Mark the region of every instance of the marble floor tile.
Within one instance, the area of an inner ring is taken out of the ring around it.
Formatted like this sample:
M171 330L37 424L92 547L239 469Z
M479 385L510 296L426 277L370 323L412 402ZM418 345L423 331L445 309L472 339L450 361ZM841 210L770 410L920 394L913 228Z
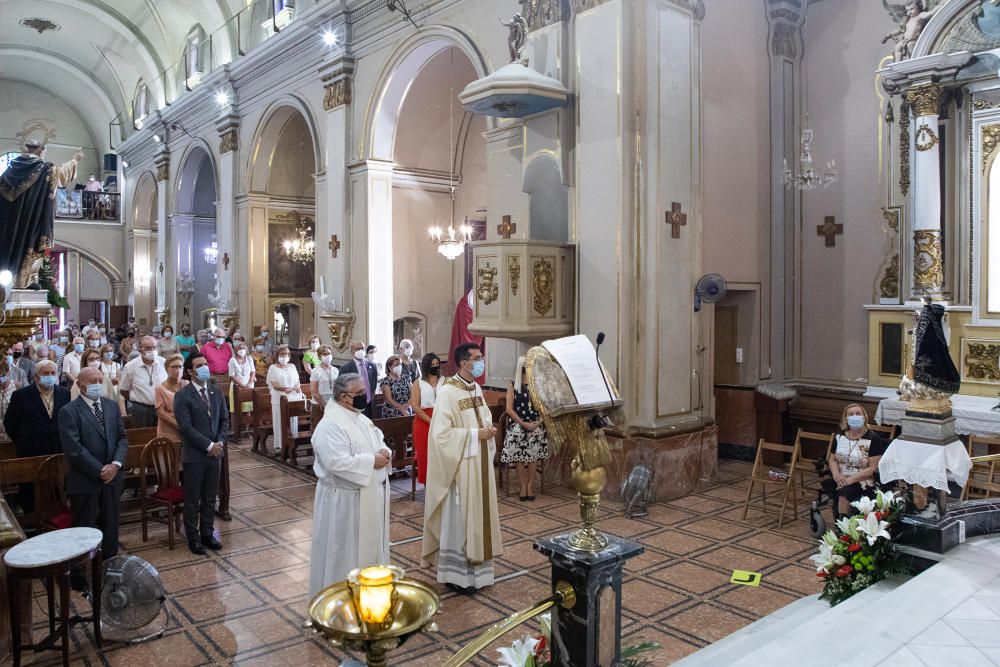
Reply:
M976 648L968 647L952 647L912 646L907 647L911 653L923 662L926 667L993 667L995 663Z

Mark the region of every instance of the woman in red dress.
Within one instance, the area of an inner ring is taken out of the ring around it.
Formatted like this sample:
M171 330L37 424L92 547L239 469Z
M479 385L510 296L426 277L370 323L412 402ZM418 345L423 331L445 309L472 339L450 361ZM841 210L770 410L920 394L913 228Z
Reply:
M432 352L424 355L421 361L421 377L414 381L411 393L410 404L416 417L413 423L413 443L417 469L417 481L422 484L426 484L426 465L429 429L437 392L441 380L440 375L440 358Z

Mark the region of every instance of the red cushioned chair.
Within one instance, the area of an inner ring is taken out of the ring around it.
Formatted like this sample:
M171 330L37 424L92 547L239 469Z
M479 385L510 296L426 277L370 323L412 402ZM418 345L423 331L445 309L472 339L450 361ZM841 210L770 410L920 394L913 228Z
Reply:
M179 454L177 444L165 438L155 438L143 447L140 459L140 498L142 533L143 542L148 541L148 520L167 524L169 549L174 549L175 532L180 533L180 521L183 509L183 491L179 479ZM156 491L150 494L148 486L156 485ZM157 515L156 509L166 510L164 515Z
M66 473L66 464L63 455L52 455L45 459L36 471L34 480L35 518L35 527L38 532L43 532L62 529L71 527L72 517L64 490L64 485Z

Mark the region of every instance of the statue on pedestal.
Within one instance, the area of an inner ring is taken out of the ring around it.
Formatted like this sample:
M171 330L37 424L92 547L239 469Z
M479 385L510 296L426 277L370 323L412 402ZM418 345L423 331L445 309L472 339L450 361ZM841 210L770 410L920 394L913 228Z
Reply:
M945 306L935 303L925 303L920 311L914 335L912 362L907 374L901 380L899 392L902 399L908 402L913 409L929 412L944 412L950 410L950 396L959 390L961 383L960 374L951 358L942 322L945 314Z
M26 152L13 159L0 177L0 239L0 270L9 270L15 277L14 287L20 289L38 289L38 276L45 250L50 247L53 237L55 190L75 181L77 165L83 157L83 152L77 152L70 161L58 166L44 160L45 147L41 142L30 140L25 145Z

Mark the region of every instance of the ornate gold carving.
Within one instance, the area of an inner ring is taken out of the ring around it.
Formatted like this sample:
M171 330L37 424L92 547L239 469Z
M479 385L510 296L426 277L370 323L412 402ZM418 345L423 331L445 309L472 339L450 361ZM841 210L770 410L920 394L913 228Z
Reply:
M350 104L352 100L351 81L349 76L344 76L329 83L325 86L325 94L323 104L325 110L329 111L344 105Z
M569 18L569 11L568 0L519 0L522 10L521 14L526 21L530 31L545 27L560 22Z
M533 303L534 312L541 316L545 316L552 309L555 280L553 265L551 260L543 258L537 258L533 265L532 285L534 294Z
M966 352L964 356L965 375L970 379L991 382L1000 382L1000 344L990 343L976 343L966 342Z
M899 295L899 254L897 253L892 257L888 266L885 270L879 286L880 290L880 295L885 298L897 298Z
M45 258L45 249L52 246L46 236L42 237L39 241L37 248L28 251L24 257L20 268L14 280L13 284L15 289L35 289L39 281L39 273L43 265Z
M886 221L889 228L894 231L898 232L900 219L900 209L897 207L890 207L892 208L883 207L882 210L883 216Z
M915 230L914 235L914 284L917 289L922 289L934 293L939 292L944 282L944 276L940 232L936 230Z
M992 153L1000 142L1000 124L993 124L982 127L982 140L981 147L983 170L985 170L988 161Z
M482 397L478 396L461 399L458 402L458 406L460 411L476 409L484 405Z
M904 99L900 108L900 116L899 127L900 131L899 144L900 159L899 170L899 184L900 190L903 195L907 195L910 185L910 150L909 146L910 136L909 132L910 124L910 106Z
M485 268L478 269L477 276L477 295L484 305L488 305L495 301L498 297L498 287L496 280L498 269L490 266L489 262L486 262Z
M355 315L353 311L340 312L330 315L321 315L321 319L328 320L328 329L330 336L332 346L337 350L342 352L347 349L351 338L355 321Z
M918 129L915 136L915 147L917 151L924 152L930 150L940 142L938 137L928 124L924 123Z
M220 135L220 153L225 154L238 149L238 133L237 129L233 128L226 131Z
M508 267L509 280L511 287L511 291L514 296L516 296L519 288L520 270L520 261L518 256L512 256L509 258Z
M314 222L313 218L309 216L301 214L296 210L292 210L287 213L275 215L272 217L276 220L284 222L290 222L298 227L303 225L312 226Z
M239 328L239 314L237 310L235 312L223 314L222 320L223 328L227 331L234 327Z
M980 98L975 98L973 104L974 110L979 111L991 109L1000 108L1000 103L993 103L987 100Z
M165 308L163 311L158 314L158 322L161 327L166 325L170 323L170 312L169 308Z
M166 181L169 177L169 160L166 160L156 166L156 181Z
M938 115L939 103L942 90L941 86L936 84L925 84L911 89L905 92L906 99L913 108L916 117Z

